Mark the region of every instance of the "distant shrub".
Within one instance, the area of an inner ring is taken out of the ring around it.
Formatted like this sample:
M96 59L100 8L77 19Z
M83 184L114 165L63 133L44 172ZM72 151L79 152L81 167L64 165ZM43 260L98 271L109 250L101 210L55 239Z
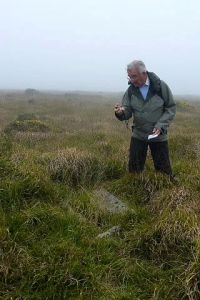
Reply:
M38 119L38 118L35 114L31 113L29 113L19 114L15 121L11 122L4 130L5 133L8 134L14 132L49 132L50 130L49 126L42 121Z
M31 88L27 88L25 91L25 94L29 96L32 96L39 93L39 91L35 89Z
M17 120L11 123L6 127L5 132L6 133L10 133L14 131L19 131L26 132L24 131L35 132L48 132L50 129L48 125L47 125L43 122L42 121L33 119L34 120L23 120L21 121Z

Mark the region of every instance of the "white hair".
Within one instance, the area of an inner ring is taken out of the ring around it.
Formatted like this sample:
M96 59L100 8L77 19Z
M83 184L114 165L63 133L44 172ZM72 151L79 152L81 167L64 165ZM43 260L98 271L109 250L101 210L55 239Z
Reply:
M130 70L134 68L138 69L140 73L146 72L147 70L145 65L143 61L137 60L135 60L133 61L127 65L127 70Z

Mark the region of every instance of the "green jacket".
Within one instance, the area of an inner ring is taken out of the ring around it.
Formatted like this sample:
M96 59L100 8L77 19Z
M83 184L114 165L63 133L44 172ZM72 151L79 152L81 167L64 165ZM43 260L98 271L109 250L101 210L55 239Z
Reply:
M160 80L158 76L151 72L147 72L150 82L149 90L147 96L146 100L144 100L139 88L131 84L124 94L122 101L122 105L125 109L123 114L119 115L115 114L117 118L121 121L130 119L133 115L133 131L132 136L142 140L147 140L149 134L152 134L153 128L161 128L161 134L157 137L151 140L152 142L157 141L163 141L167 140L167 129L170 123L173 119L175 115L176 111L176 105L172 95L171 91L168 86L164 81Z

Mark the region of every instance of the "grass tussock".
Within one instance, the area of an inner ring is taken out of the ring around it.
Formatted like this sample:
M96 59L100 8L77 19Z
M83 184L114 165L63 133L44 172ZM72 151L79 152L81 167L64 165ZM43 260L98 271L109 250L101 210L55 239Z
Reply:
M33 170L22 168L24 167L18 167L19 161L15 164L7 158L0 159L1 180L0 183L0 204L3 209L8 211L12 209L20 208L24 205L28 205L31 201L35 201L40 199L42 201L51 201L56 198L57 193L53 185L49 179L44 177L44 173L41 171L34 173Z
M44 156L43 160L47 161L47 165L48 171L52 180L65 183L71 187L84 186L91 186L100 182L107 179L119 177L123 172L123 166L115 160L111 160L105 161L102 159L97 157L93 154L86 151L81 151L76 148L67 148L61 151L58 151L57 155Z
M83 185L83 186L88 184L93 183L103 178L104 169L102 164L96 157L89 153L85 151L81 151L75 148L68 148L63 151L59 151L57 156L53 157L50 161L48 167L50 175L53 180L64 182L72 186Z
M176 290L176 295L177 299L198 299L199 295L199 290L198 286L199 278L199 273L196 268L196 262L199 256L200 219L199 218L199 203L200 199L198 194L192 190L178 187L171 190L166 190L160 193L154 198L153 203L149 203L149 208L152 215L151 224L143 224L136 230L129 231L130 249L131 255L140 257L142 259L147 259L155 264L160 265L162 269L173 274L176 285L182 285L181 289Z
M154 196L159 191L165 188L169 188L173 186L173 185L169 178L161 173L157 173L149 172L147 177L145 173L143 174L127 174L119 179L112 182L112 185L108 185L107 187L111 192L133 204L133 203L140 204L148 203Z

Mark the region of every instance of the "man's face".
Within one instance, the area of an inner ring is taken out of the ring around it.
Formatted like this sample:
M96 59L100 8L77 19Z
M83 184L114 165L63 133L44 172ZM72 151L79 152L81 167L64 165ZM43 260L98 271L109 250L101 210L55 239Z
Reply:
M147 76L146 72L140 73L138 69L136 68L131 68L133 69L127 70L128 76L132 84L134 84L134 86L139 87L141 86L146 82Z

